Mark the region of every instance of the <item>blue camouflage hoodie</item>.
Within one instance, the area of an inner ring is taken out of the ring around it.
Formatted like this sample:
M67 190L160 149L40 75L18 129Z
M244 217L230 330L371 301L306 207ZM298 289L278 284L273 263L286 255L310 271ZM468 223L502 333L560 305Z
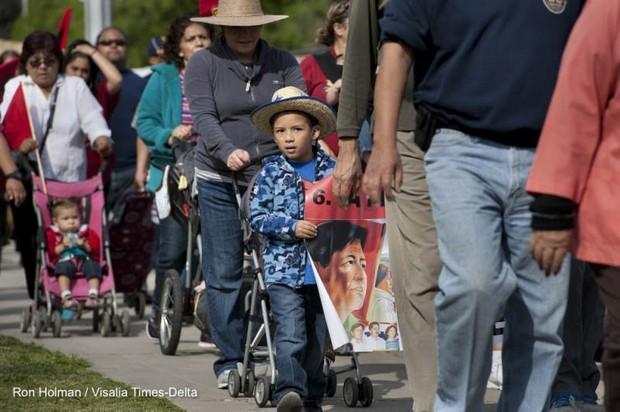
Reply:
M250 205L250 224L252 229L262 234L261 245L264 266L265 280L267 284L282 284L296 288L303 286L307 252L303 241L296 238L295 233L297 222L303 219L305 198L301 178L286 159L284 155L276 155L264 159L263 165L252 191L252 199ZM317 181L331 174L336 162L317 146L315 150L316 166L316 177Z

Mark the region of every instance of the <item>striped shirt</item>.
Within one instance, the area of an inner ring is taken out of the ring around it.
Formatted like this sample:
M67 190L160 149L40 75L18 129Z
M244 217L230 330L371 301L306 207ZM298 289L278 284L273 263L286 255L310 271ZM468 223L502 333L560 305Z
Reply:
M181 102L181 124L186 125L193 125L193 121L189 105L189 102L185 94L184 89L184 85L185 71L184 69L179 71L179 78L181 86L181 93L182 97ZM192 136L191 141L197 141L198 137L197 133L194 132Z

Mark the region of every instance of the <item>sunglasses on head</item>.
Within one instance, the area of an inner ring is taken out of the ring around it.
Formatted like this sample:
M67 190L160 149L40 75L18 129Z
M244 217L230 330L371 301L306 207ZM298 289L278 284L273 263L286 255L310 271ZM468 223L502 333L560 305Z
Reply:
M44 64L45 66L49 67L54 65L58 61L54 58L37 59L39 58L29 61L28 64L33 68L37 68Z
M125 40L121 39L111 39L107 40L100 40L98 44L100 45L109 46L115 44L113 45L120 46L124 46L128 43Z

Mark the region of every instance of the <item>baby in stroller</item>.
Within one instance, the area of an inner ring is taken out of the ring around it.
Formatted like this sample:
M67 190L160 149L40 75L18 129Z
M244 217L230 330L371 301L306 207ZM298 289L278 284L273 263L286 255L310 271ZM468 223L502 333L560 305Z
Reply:
M96 232L87 226L82 224L79 201L74 199L60 199L52 202L51 211L53 225L46 229L46 233L49 258L55 266L54 272L60 288L63 307L67 309L78 306L78 302L73 298L70 287L71 281L77 272L82 272L87 279L89 288L88 298L85 303L86 308L93 308L97 306L98 302L99 289L102 273L101 267L98 262L100 250L100 239Z

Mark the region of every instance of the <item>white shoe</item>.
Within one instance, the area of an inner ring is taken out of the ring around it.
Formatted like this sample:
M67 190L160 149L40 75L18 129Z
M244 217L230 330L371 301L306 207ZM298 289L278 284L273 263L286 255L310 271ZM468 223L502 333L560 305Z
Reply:
M487 388L501 390L503 382L503 369L502 364L501 351L493 351L492 364L491 372L487 384Z
M226 389L228 386L228 377L231 371L230 369L224 371L218 375L217 380L217 385L218 389Z

